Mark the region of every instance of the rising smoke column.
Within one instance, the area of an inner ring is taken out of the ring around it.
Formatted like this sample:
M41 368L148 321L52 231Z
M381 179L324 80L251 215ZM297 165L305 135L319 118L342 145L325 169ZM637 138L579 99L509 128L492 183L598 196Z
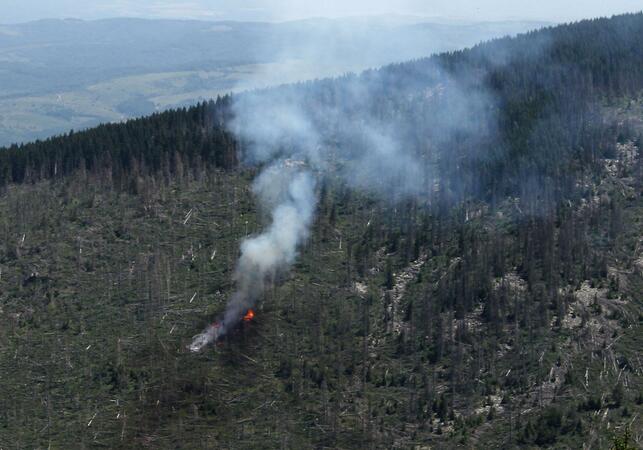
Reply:
M295 260L299 246L307 239L313 219L317 201L315 190L316 182L312 172L301 163L290 161L281 161L271 165L254 181L253 190L262 209L269 210L272 222L264 232L254 237L244 240L241 246L241 255L236 269L235 278L237 289L230 299L223 317L217 324L209 326L203 333L194 337L192 344L188 347L192 352L197 352L224 335L239 322L247 310L253 306L262 294L267 280L273 278L277 271L288 268Z
M197 352L229 331L261 296L266 280L277 271L288 267L294 262L299 245L307 238L316 207L315 180L343 184L349 188L368 193L379 199L393 203L412 198L425 204L437 190L446 198L452 193L442 185L460 186L457 171L436 172L436 168L458 167L475 155L476 149L485 149L484 138L495 133L495 99L481 84L481 74L453 74L443 69L437 59L430 59L415 67L391 67L333 80L323 80L312 84L290 85L236 95L231 102L231 116L225 127L239 141L239 157L245 164L268 167L255 181L253 188L261 210L270 211L271 223L264 233L243 242L235 278L237 289L230 299L223 318L194 339L190 349Z

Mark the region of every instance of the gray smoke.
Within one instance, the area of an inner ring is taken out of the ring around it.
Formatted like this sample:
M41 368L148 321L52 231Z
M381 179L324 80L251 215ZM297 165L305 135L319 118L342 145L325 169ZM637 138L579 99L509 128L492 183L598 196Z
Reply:
M255 193L263 205L272 205L272 223L262 234L244 241L241 246L241 254L236 273L237 290L228 305L224 318L224 327L232 325L252 306L263 292L265 281L275 275L278 270L289 267L295 260L298 248L308 236L314 213L316 202L314 177L309 171L295 167L288 167L285 161L273 165L259 176L254 185Z
M192 352L197 352L230 331L256 302L263 293L266 281L274 278L278 271L288 268L296 259L298 247L307 239L316 208L315 177L301 161L284 160L276 162L263 171L253 184L253 191L261 205L271 209L271 223L263 233L243 241L241 245L241 256L237 266L235 278L237 289L230 299L222 320L210 326L201 334L195 337L189 348Z
M403 65L399 65L343 77L244 93L233 97L233 119L228 125L240 144L242 158L246 164L267 167L255 181L253 191L262 210L269 211L272 222L263 233L242 243L240 260L236 272L237 289L230 299L222 321L195 338L190 348L195 352L227 332L240 321L245 312L261 297L266 280L295 261L298 248L308 237L317 201L315 189L316 181L338 181L351 188L361 190L391 202L413 197L428 204L430 196L447 185L455 186L453 199L459 195L458 169L462 163L491 157L484 153L484 140L496 134L498 106L495 99L484 86L484 69L470 74L455 73L442 67L438 57ZM481 54L480 58L502 65L509 56ZM446 167L455 168L449 174L440 170Z
M430 189L433 177L431 161L425 159L408 134L411 124L405 123L409 111L387 110L385 114L378 113L377 101L387 104L387 99L381 97L383 79L351 75L341 86L343 98L338 102L320 100L313 85L288 86L238 95L234 100L234 119L229 126L241 144L242 156L246 164L266 166L253 185L253 191L261 210L270 211L271 222L262 234L246 240L241 244L241 256L236 269L236 290L230 299L222 319L194 338L189 350L198 351L229 332L262 295L266 281L295 261L298 247L307 239L317 203L315 188L316 180L337 179L351 188L367 191L381 198L394 201L406 197L419 197ZM443 115L458 118L457 122L446 119L439 126L441 132L450 135L469 125L470 117L478 112L480 99L461 94L459 85L446 77L442 71L436 70L437 78L431 78L431 84L418 90L414 85L412 95L421 97L419 102L439 101L447 86L452 94Z

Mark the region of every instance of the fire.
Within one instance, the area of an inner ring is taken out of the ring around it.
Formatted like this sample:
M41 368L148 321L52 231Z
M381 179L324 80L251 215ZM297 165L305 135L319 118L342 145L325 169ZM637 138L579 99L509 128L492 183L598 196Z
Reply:
M252 321L254 318L255 314L253 310L254 309L249 309L243 318L243 321L246 322Z

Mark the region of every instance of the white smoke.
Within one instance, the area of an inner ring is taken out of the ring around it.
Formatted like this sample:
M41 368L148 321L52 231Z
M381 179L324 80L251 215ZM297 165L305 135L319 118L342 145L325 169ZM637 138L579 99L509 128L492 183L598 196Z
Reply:
M239 322L249 308L254 305L263 292L266 281L274 278L277 272L287 268L295 261L298 248L308 237L316 206L315 179L311 171L303 164L291 161L278 161L264 170L254 183L253 191L262 206L270 208L272 222L263 233L245 240L241 245L241 254L235 274L237 290L231 297L222 320L216 324L210 326L202 333L194 338L189 350L197 352L226 333Z
M374 105L382 91L383 79L361 76L345 80L344 97L339 103L325 102L307 94L306 86L287 86L271 90L245 93L234 98L234 120L228 125L241 144L242 157L247 164L268 166L253 183L253 190L261 210L270 211L271 223L262 234L246 240L241 244L241 256L236 269L236 290L230 299L222 319L194 338L189 350L198 351L224 335L240 322L247 310L253 306L263 293L266 280L272 278L277 271L288 268L295 260L299 246L307 239L317 203L315 188L315 178L337 177L352 188L365 190L388 200L421 195L430 183L431 167L422 159L404 131L410 126L402 122L407 117L396 112L379 115Z
M273 202L274 208L271 213L272 223L262 234L244 241L241 246L241 254L236 273L236 279L238 290L229 304L224 317L224 326L233 325L256 301L263 291L264 284L267 279L273 278L277 271L291 265L295 260L298 248L308 237L316 206L315 181L311 172L297 168L288 167L283 163L277 163L262 173L253 186L255 193L260 200Z
M253 189L262 210L269 211L272 221L264 233L243 242L236 272L237 289L230 299L222 321L196 337L190 349L197 351L227 332L240 321L243 315L262 295L266 280L295 261L298 248L308 237L317 201L315 190L315 179L338 180L351 188L363 190L391 202L411 197L427 202L436 185L450 176L451 185L457 190L461 184L456 171L440 174L435 168L450 165L457 168L465 161L485 158L483 140L496 133L498 104L483 82L485 69L464 73L442 67L442 58L433 58L343 77L238 94L232 100L232 119L227 125L239 141L242 160L248 164L269 166L256 180ZM492 54L481 54L480 58L491 66L504 64L505 59Z

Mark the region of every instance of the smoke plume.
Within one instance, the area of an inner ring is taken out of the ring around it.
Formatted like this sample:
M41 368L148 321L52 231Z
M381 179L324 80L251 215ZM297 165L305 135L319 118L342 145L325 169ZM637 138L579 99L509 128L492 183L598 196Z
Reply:
M261 210L270 212L271 221L263 233L243 241L235 276L236 290L230 298L223 318L195 338L189 349L198 351L229 332L262 295L266 280L274 276L277 271L286 269L295 261L298 249L308 236L317 201L315 189L316 180L338 180L352 188L369 192L385 200L395 201L405 197L420 197L432 187L433 163L421 156L423 150L416 141L411 129L418 124L408 123L409 113L379 107L378 101L385 105L388 100L382 97L382 86L389 81L382 78L382 73L372 73L314 84L284 87L242 94L235 97L233 105L234 118L228 126L238 139L245 164L267 166L253 183L253 191ZM440 133L457 133L469 126L480 107L477 96L459 94L459 85L432 68L420 88L417 84L404 86L404 92L397 92L392 95L421 96L420 106L431 100L439 105L445 89L451 90L450 103L443 103L442 116L458 116L457 123L443 118L439 125ZM325 83L331 83L341 101L327 101L324 96ZM479 113L475 123L483 122L484 115ZM439 133L434 136L436 141L443 139Z
M232 298L225 313L222 332L227 332L226 327L234 324L256 301L263 291L265 281L269 278L273 278L276 272L291 265L296 257L298 247L308 236L316 203L315 192L315 180L309 171L288 167L283 163L278 163L262 173L254 185L255 193L263 204L273 201L272 223L264 233L244 241L241 246L241 255L236 273L237 291Z
M449 65L448 55L367 71L361 74L242 93L232 98L232 118L227 125L238 141L242 160L249 165L267 167L255 181L253 190L262 211L271 211L271 222L263 233L243 242L236 272L237 289L230 299L222 320L197 337L190 348L197 351L226 333L261 296L266 280L295 261L298 248L308 236L317 202L315 188L316 181L337 182L368 193L389 202L412 198L428 205L436 194L443 200L456 201L476 195L476 177L462 180L463 168L483 160L493 158L492 150L498 134L498 99L489 90L485 78L490 68L503 66L513 53L488 54L477 49L480 70L459 70Z
M302 162L285 160L274 163L261 173L254 183L253 191L262 206L270 208L272 222L265 231L257 236L245 240L241 245L241 254L236 271L235 278L237 289L230 299L223 317L221 321L208 327L203 333L195 337L189 348L195 352L228 333L241 319L248 309L252 307L263 292L266 281L273 278L277 272L290 266L296 258L298 247L308 236L316 205L315 178Z

